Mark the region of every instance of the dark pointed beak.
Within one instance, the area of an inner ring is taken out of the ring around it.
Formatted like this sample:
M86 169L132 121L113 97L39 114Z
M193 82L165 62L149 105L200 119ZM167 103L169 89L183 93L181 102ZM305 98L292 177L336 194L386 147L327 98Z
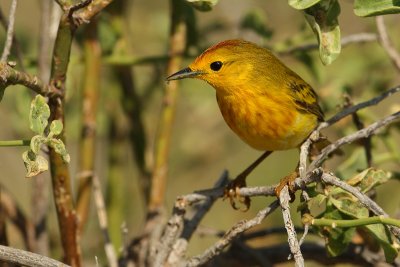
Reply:
M200 74L202 74L202 72L198 71L194 71L188 67L187 67L173 74L166 78L166 81L177 80L187 78L193 78L199 75Z

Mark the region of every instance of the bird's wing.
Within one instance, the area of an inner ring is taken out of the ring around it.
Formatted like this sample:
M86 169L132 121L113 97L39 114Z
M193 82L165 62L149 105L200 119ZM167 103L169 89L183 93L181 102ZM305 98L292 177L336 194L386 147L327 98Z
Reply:
M320 122L324 120L324 115L318 103L318 97L314 90L313 90L311 86L302 80L295 79L295 80L290 82L288 88L289 86L290 93L293 99L297 109L302 112L315 114Z

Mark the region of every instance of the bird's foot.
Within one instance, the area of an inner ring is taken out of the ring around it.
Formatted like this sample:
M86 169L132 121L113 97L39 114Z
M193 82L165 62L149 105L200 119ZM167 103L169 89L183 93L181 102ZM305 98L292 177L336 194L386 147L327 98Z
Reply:
M295 199L294 180L298 177L298 173L299 172L295 171L281 179L278 185L275 189L275 193L278 198L279 198L281 190L286 186L288 186L289 192L291 198L291 202L293 202Z
M226 186L224 190L224 196L223 198L224 200L228 198L233 209L238 210L240 210L244 212L248 210L250 206L251 201L250 197L246 196L244 196L244 197L240 195L240 188L245 187L246 187L246 176L240 175L239 175ZM244 208L238 208L236 204L235 200L244 205Z

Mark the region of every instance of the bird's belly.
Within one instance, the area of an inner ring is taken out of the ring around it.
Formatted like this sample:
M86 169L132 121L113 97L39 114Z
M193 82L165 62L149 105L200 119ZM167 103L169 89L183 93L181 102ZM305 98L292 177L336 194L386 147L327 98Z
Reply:
M218 103L222 114L226 122L233 131L245 142L255 149L271 151L291 149L299 146L317 125L317 118L311 114L303 113L290 106L283 103L270 102L266 103L262 101L247 101L243 103L234 99L223 99L217 97Z

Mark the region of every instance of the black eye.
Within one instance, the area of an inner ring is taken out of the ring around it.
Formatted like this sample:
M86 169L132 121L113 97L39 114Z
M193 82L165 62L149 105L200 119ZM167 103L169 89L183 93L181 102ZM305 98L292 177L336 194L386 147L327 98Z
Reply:
M210 65L210 68L214 71L219 71L221 68L223 64L221 61L214 61L216 62L212 62Z

